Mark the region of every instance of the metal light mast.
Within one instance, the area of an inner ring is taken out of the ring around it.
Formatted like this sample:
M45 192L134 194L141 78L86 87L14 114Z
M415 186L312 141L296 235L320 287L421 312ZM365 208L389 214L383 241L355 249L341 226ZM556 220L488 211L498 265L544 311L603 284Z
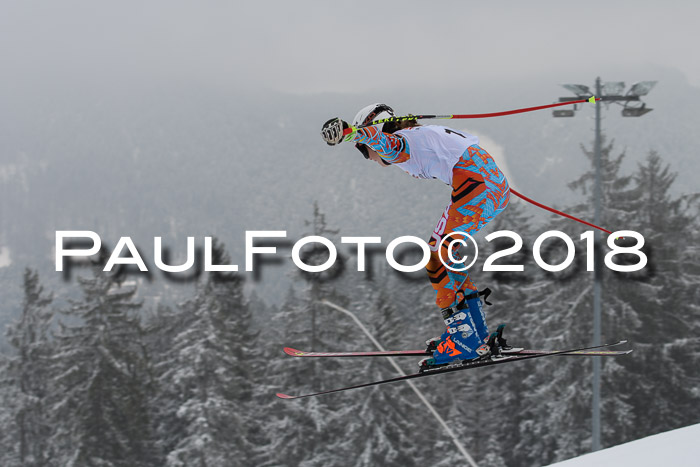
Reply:
M595 156L594 223L600 226L602 214L602 175L601 105L604 101L623 104L622 117L639 117L651 111L639 98L645 96L655 85L657 81L645 81L634 83L626 94L622 95L625 87L625 82L607 82L602 84L599 76L595 83L595 93L590 92L588 86L577 84L567 84L561 85L576 95L576 97L560 97L558 102L564 102L588 98L594 95L601 99L595 109ZM602 268L600 239L600 233L597 229L594 233L594 253L595 263L593 292L593 345L601 345L601 326ZM592 410L592 451L600 450L601 446L600 390L601 380L601 362L600 357L593 357L593 378L592 387L593 391ZM577 108L553 111L553 117L573 117Z

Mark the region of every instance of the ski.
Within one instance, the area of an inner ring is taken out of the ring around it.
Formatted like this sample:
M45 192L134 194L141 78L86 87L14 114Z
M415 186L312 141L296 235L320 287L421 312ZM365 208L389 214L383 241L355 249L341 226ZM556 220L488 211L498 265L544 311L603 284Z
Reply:
M596 350L594 349L590 350L570 351L562 353L556 350L546 350L524 349L519 349L521 350L513 351L506 350L501 352L508 355L528 355L532 354L543 355L554 354L560 356L619 356L626 355L632 352L632 350L617 351L613 350Z
M308 352L288 347L284 347L284 352L288 355L295 357L366 357L389 356L427 356L432 355L432 352L428 352L424 350L375 351L340 352Z
M290 400L317 396L377 385L407 380L458 371L522 360L572 353L582 352L620 345L626 343L626 339L618 342L594 346L555 351L548 353L525 354L521 355L517 354L493 357L488 360L484 360L470 361L462 363L455 363L407 375L366 383L338 388L330 390L300 395L290 395L282 393L277 393L276 396L282 399Z
M284 352L288 355L295 357L314 357L319 358L336 357L340 358L359 357L394 357L407 356L431 356L433 352L428 352L424 350L356 351L358 352L311 352L285 347ZM562 353L557 350L544 350L515 348L515 349L502 351L503 354L512 355L541 354L549 354L553 353L564 356L616 356L625 355L631 352L631 350L627 351L601 350L590 350Z

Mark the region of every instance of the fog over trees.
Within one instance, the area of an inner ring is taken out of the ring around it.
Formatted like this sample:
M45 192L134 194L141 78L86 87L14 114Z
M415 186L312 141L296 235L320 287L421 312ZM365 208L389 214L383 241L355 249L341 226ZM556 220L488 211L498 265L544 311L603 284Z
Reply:
M293 359L281 353L283 345L310 350L362 350L373 346L349 318L320 303L325 299L353 310L387 349L419 348L423 340L441 332L442 324L425 278L391 272L380 254L372 258L372 274L357 273L354 255L345 254L344 267L317 274L292 271L279 283L287 284L274 301L261 294L262 282L246 291L246 273L200 273L196 280L162 288L146 283L142 294L138 272L105 274L100 266L75 268L61 286L67 302L59 304L42 279L52 273L27 268L16 286L24 295L7 328L0 385L1 463L8 466L49 465L341 465L450 465L464 460L412 391L400 383L297 401L278 400L274 392L300 393L390 377L395 371L384 359L334 360ZM602 148L604 225L643 232L648 266L636 273L622 273L603 268L603 341L629 338L632 355L603 360L602 410L604 446L610 446L700 421L698 385L700 362L697 303L700 277L697 246L700 233L695 197L673 190L677 174L659 151L647 151L630 171L624 169L629 153L607 138ZM423 379L417 383L481 466L538 466L590 451L591 359L555 357ZM526 273L480 272L487 255L510 245L507 240L486 247L471 273L479 285L494 288L487 314L490 325L508 322L507 336L513 344L534 348L558 348L588 344L592 333L592 274L585 271L586 242L576 241L576 262L562 273L547 273L533 264L531 246L543 230L560 230L576 240L583 230L568 220L548 215L543 226L532 222L532 207L515 201L487 230L513 229L525 240L523 250L498 262L524 264ZM320 199L304 207L300 235L322 235L340 246L338 229ZM579 149L591 165L569 183L580 201L559 207L582 218L592 218L592 154L589 144ZM565 257L564 243L550 240L542 251L543 259L554 265ZM213 240L213 264L235 264L222 240ZM326 251L308 249L304 261L320 264L327 259ZM177 300L155 300L151 294L172 292ZM415 370L417 358L400 361L405 371ZM615 261L636 263L636 255L624 254ZM268 265L263 274L273 274L283 268ZM621 244L634 245L634 239L623 239ZM167 281L154 273L152 282Z

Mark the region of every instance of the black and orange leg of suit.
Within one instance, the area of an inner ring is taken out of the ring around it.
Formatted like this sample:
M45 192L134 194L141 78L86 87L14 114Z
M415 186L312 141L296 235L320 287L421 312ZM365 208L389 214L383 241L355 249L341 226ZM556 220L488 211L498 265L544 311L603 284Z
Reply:
M470 146L453 170L451 202L447 207L430 239L431 257L426 267L431 283L437 293L436 304L441 308L454 306L457 290L478 290L465 270L459 271L449 270L445 264L459 269L459 265L455 265L449 261L448 250L451 239L461 239L459 234L454 235L450 240L442 241L445 236L453 232L473 235L506 207L509 199L509 189L506 179L489 154L478 146ZM459 261L458 243L452 249L452 256Z

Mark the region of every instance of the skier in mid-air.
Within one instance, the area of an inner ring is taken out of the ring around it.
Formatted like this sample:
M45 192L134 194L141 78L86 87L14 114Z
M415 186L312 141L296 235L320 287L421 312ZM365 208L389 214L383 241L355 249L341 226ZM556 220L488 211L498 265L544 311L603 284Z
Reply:
M440 309L447 329L439 338L430 339L427 343L430 349L434 349L433 356L420 362L421 369L455 362L486 358L497 352L496 333L490 336L483 311L482 299L467 270L449 259L459 260L459 242L451 242L462 233L473 235L508 206L510 192L507 180L487 151L480 147L476 136L442 126L433 125L421 126L414 120L399 120L368 126L371 122L396 116L390 106L382 104L372 104L359 111L351 126L339 118L330 119L323 126L321 134L327 144L336 145L344 141L353 143L366 159L374 161L383 167L395 165L416 178L441 180L452 188L451 200L438 222L429 242L431 256L426 268L431 283L437 294L436 303Z
M417 119L444 118L487 118L601 100L592 96L579 100L486 114L395 116L391 108L383 104L373 104L360 110L351 125L338 118L332 118L323 125L321 135L328 145L336 145L344 141L353 143L366 159L375 161L382 166L396 165L414 177L424 179L437 178L452 187L451 200L441 217L429 242L431 253L426 269L437 295L436 302L440 308L447 329L440 337L428 340L426 350L392 350L336 352L304 351L285 346L284 351L288 356L304 358L381 357L394 356L431 356L420 361L418 372L349 386L297 395L275 393L278 398L289 400L312 397L457 371L559 355L579 356L620 356L629 354L632 350L607 350L607 348L624 344L627 340L563 350L540 350L509 347L502 335L504 325L500 325L495 332L489 335L481 299L488 297L489 289L479 291L471 280L459 254L459 238L453 241L449 235L474 234L506 208L511 194L546 210L611 234L609 230L536 202L510 188L505 177L489 154L479 146L476 136L441 126L420 126Z

